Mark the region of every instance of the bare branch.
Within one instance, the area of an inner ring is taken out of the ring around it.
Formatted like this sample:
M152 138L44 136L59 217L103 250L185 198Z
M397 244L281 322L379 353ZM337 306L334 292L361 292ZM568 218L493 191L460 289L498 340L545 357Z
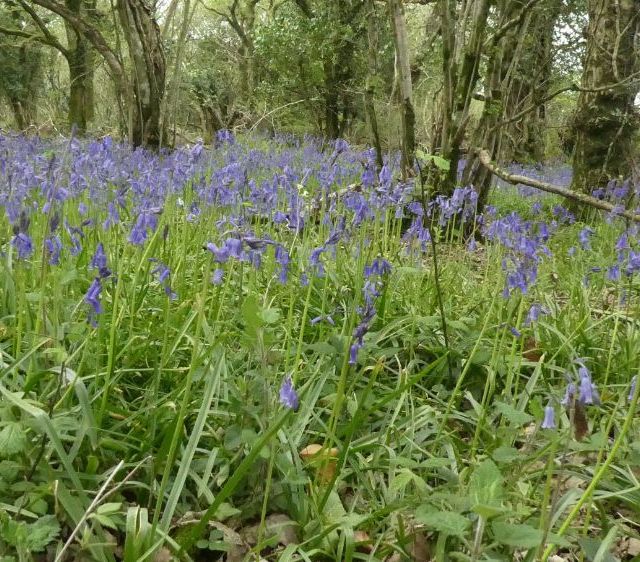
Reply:
M640 215L634 213L625 209L620 211L615 206L610 203L580 192L570 190L563 187L524 176L513 174L499 167L491 161L491 157L488 151L484 149L473 149L478 157L480 164L493 174L507 182L514 185L520 184L535 188L550 193L555 194L579 203L608 212L616 211L618 215L622 216L632 221L640 223Z
M514 27L521 25L529 11L542 0L529 0L529 1L514 18L508 21L504 24L489 38L485 44L485 48L491 45L496 45L504 35L510 31Z

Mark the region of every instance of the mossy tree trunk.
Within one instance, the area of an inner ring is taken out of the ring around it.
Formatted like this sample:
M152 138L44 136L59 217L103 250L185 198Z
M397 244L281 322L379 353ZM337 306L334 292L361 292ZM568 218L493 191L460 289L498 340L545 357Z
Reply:
M413 103L412 80L409 53L408 36L405 15L401 0L389 0L389 4L396 56L398 72L400 112L401 120L401 167L403 175L407 176L412 174L415 157L415 113Z
M69 23L65 22L67 41L67 49L64 55L67 61L69 70L69 98L68 117L69 125L81 134L85 133L88 125L93 116L94 93L93 86L94 69L93 60L93 53L90 43L82 34L77 32ZM88 16L88 12L95 9L95 2L83 0L65 0L65 6L80 17Z
M606 185L610 179L628 177L631 172L635 143L639 125L639 114L633 103L640 88L640 83L635 75L639 70L637 46L636 42L640 33L640 0L588 0L589 23L587 33L587 47L583 71L582 88L573 122L575 144L573 162L573 190L588 193L594 189Z

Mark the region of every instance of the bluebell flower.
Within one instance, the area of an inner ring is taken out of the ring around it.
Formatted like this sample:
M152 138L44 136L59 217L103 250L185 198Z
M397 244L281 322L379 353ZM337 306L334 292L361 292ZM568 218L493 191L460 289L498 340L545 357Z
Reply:
M572 382L568 382L563 399L561 400L561 404L566 407L570 406L575 398L576 394L576 385Z
M230 130L222 129L216 132L216 139L220 145L226 143L231 145L235 143L235 138L233 134Z
M556 429L555 412L553 406L549 405L545 407L544 418L540 428L544 429Z
M364 271L364 277L368 279L372 276L377 276L382 277L391 273L392 267L390 263L384 258L379 257L374 260L370 266L365 266Z
M18 259L27 259L32 255L33 251L33 244L31 239L27 233L23 232L18 232L13 238L11 242L12 246L17 250Z
M631 383L627 399L630 403L633 399L633 397L636 391L637 379L637 375L631 379Z
M215 269L212 275L211 280L212 284L217 285L221 285L223 281L224 274L224 270L217 268L219 269Z
M156 267L151 271L151 275L155 275L158 281L163 287L165 293L172 301L177 299L178 295L173 291L170 285L170 271L169 267L155 258L150 258L150 261L156 263Z
M45 240L45 246L47 253L49 257L48 263L51 265L59 265L59 263L62 247L62 243L59 236L55 235L55 236L50 237Z
M279 282L282 284L286 284L288 275L288 270L290 263L290 258L289 254L285 248L281 245L277 245L275 251L275 261L279 264L280 268L279 277Z
M323 321L325 321L330 324L330 325L335 326L335 322L331 316L327 314L323 314L313 318L310 322L313 326Z
M546 314L546 309L539 304L535 303L531 305L524 323L526 327L538 321L541 314Z
M591 250L591 235L593 234L594 230L588 227L583 228L578 235L578 239L583 250Z
M350 347L349 365L355 365L357 362L358 351L362 346L363 345L358 342L354 342Z
M386 163L381 169L379 175L379 183L384 186L389 186L392 181L392 175L389 168Z
M91 260L89 267L93 269L97 269L99 273L99 278L106 278L110 276L111 272L107 266L107 259L102 242L100 242L97 246L96 250Z
M600 405L600 397L596 385L592 382L591 375L589 371L582 361L578 361L579 365L578 375L580 379L579 388L579 399L582 404L589 405Z
M279 391L280 402L284 407L292 410L295 412L297 412L299 408L299 398L294 387L292 380L290 376L286 376L283 381Z
M100 299L102 288L101 282L99 277L95 277L87 292L84 299L87 304L89 304L92 308L89 313L88 319L92 326L96 327L97 325L96 316L102 313L102 309Z
M334 147L334 154L338 154L348 150L349 146L348 142L344 139L339 138L335 140Z

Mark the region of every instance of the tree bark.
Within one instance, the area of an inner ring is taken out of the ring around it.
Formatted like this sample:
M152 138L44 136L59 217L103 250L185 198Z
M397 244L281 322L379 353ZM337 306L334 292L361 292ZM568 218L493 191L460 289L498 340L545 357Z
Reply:
M403 176L413 175L413 167L415 156L415 113L413 105L413 95L407 29L402 0L389 0L389 4L395 48L398 65L399 90L401 121L401 165Z
M523 18L518 20L518 24L511 26L503 33L499 42L491 49L487 69L487 83L484 96L484 106L481 118L473 134L473 145L485 147L494 159L499 160L502 151L503 129L499 124L507 113L507 103L514 84L514 69L518 66L529 24L529 14ZM482 210L486 204L493 177L487 168L479 164L474 155L469 155L463 175L463 184L472 184L478 193L478 209ZM526 0L500 0L498 6L501 25L513 21L517 14L522 13Z
M85 134L89 122L93 116L93 62L92 49L90 43L82 34L78 32L65 20L68 50L65 55L68 64L70 85L69 90L69 101L68 116L69 126L76 129L79 134ZM80 17L88 16L87 11L95 8L95 4L82 0L65 0L66 7Z
M377 38L375 14L375 5L373 0L367 0L367 25L368 47L367 56L368 66L368 72L367 81L364 94L364 105L371 136L371 142L375 150L376 158L376 163L379 172L383 165L383 161L381 144L377 121L377 116L375 106L375 82L377 75L377 56L378 42Z
M164 95L166 66L159 27L145 0L119 0L117 8L123 32L126 39L132 66L133 80L129 79L124 65L117 54L109 45L102 33L85 17L81 17L56 0L31 0L32 3L43 7L61 16L77 33L82 35L104 59L111 73L119 96L127 103L129 114L129 140L135 146L158 148L161 143L161 132L160 121L162 100Z
M335 0L322 4L324 8L331 11L331 16L336 22L336 29L331 31L330 42L332 48L328 50L322 62L323 66L323 84L320 96L323 101L322 113L323 119L323 132L325 139L336 139L344 134L350 122L353 112L352 94L349 90L349 83L353 77L353 52L354 48L353 39L342 31L348 28L353 29L353 23L363 6L364 2L347 2L343 0ZM314 19L317 15L306 0L294 0L305 18Z
M613 178L623 178L630 176L634 155L634 145L639 125L638 111L634 106L634 100L640 88L640 81L632 79L639 69L639 57L635 43L640 33L640 0L588 0L589 22L587 36L587 49L583 69L582 88L573 122L575 140L572 189L585 193L605 185Z
M157 148L162 144L162 134L160 123L166 76L166 63L161 38L160 29L149 8L143 0L118 0L118 13L133 67L133 87L130 111L130 142L135 146L142 146Z
M485 49L485 35L490 5L490 0L475 0L464 13L457 14L458 7L455 0L439 0L438 4L442 33L442 67L444 79L432 143L432 154L439 154L449 162L449 170L445 173L433 166L426 170L424 181L434 187L436 193L450 195L457 184L458 166L462 156L462 145L468 125L470 107L479 75L481 57Z
M551 0L533 9L521 55L515 67L511 86L507 94L505 106L505 114L508 120L525 108L533 105L535 109L510 124L506 129L508 135L500 158L525 163L542 162L545 157L546 98L548 94L551 80L553 55L552 51L553 35L560 7L558 0Z

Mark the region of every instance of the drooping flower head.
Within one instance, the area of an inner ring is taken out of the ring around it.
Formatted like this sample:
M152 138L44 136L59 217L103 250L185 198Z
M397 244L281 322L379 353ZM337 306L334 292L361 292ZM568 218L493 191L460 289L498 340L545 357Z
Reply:
M95 277L84 298L85 302L91 306L91 310L89 312L88 320L93 327L97 327L97 321L96 316L102 313L102 308L100 298L102 287L101 282L99 277Z
M20 232L14 236L11 242L12 246L17 250L18 259L27 259L32 255L33 251L33 244L31 239L28 234L24 232Z
M299 408L299 398L293 384L293 382L290 376L286 376L283 381L279 391L280 402L284 407L292 410L296 413Z
M543 423L541 425L541 429L556 429L555 412L553 406L549 405L545 407Z
M96 250L91 260L90 264L90 268L98 270L99 276L101 278L106 278L110 276L111 272L107 266L107 257L104 251L104 247L101 241L97 246Z
M598 390L596 386L593 382L589 371L582 360L577 360L578 364L579 364L578 375L580 379L579 386L579 399L582 404L589 405L599 405L601 402Z

